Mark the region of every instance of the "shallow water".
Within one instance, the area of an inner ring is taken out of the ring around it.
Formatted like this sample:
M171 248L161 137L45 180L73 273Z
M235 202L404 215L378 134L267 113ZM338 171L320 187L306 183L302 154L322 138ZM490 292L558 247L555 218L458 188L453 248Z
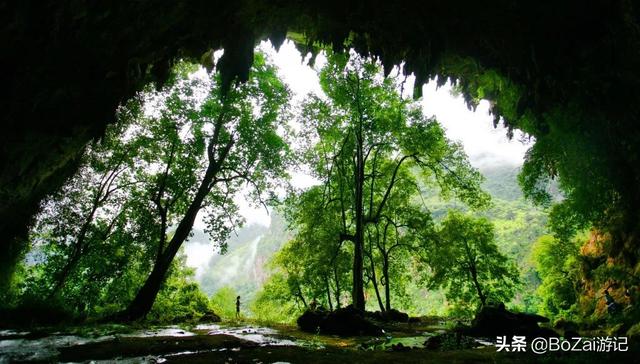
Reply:
M131 333L118 335L122 337L182 337L195 336L196 334L192 332L182 329L177 326L170 326L168 327L163 327L152 329L138 330Z
M473 363L537 363L541 357L514 356L497 351L491 342L484 342L480 348L427 350L424 342L436 334L442 334L442 329L394 326L385 337L346 337L316 335L302 332L291 326L268 327L250 324L201 324L194 327L167 326L139 328L121 325L103 325L65 328L64 331L42 329L31 331L0 330L0 364L15 362L120 363L207 363L215 362L238 363L323 363L334 364L346 362L365 363L373 362L380 363L400 362L417 363L429 362L434 363L468 362ZM637 358L634 353L618 358L613 354L608 357L585 355L576 360L567 356L552 357L546 362L630 362L629 358Z
M88 330L83 330L83 334L70 334L69 332L80 331L71 329L66 333L60 332L36 332L5 330L0 331L0 364L17 361L51 361L57 359L62 349L71 348L93 343L116 342L134 338L140 339L151 338L185 338L199 336L217 336L228 335L258 346L266 347L277 346L297 346L303 341L281 334L276 330L271 328L253 325L247 325L201 324L189 330L176 326L157 327L129 330L129 332L113 333L111 327L98 327ZM240 347L227 348L223 347L196 351L188 350L169 353L161 355L154 355L126 358L117 358L119 362L125 363L132 362L162 362L169 358L192 355L212 351L228 351L240 350ZM99 360L91 361L97 363L110 361ZM175 345L180 345L180 341L175 341Z
M255 343L261 346L296 346L302 343L302 340L287 336L284 335L275 329L266 327L249 325L247 326L233 326L214 324L208 324L206 325L199 325L194 328L193 331L209 335L219 335L224 334L232 336Z
M42 361L52 359L57 356L59 348L86 344L89 343L113 340L114 336L106 336L95 338L75 336L76 335L53 335L35 339L30 339L26 337L15 339L4 339L0 340L0 364L4 361Z

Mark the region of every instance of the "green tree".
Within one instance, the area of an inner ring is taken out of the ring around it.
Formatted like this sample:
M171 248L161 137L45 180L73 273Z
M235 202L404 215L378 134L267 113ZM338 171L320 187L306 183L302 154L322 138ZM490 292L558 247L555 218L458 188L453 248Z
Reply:
M290 323L294 321L297 316L297 314L301 312L301 308L291 296L287 278L282 272L275 272L264 285L251 305L251 310L259 320L271 322L286 323Z
M179 253L171 267L162 289L159 293L147 318L151 322L171 323L188 321L197 322L201 319L204 314L211 312L214 308L210 303L209 299L200 289L194 278L194 269L185 267L186 255Z
M59 293L67 281L75 272L82 258L99 245L110 239L116 227L123 224L126 211L126 197L130 187L137 182L132 171L134 157L138 146L134 143L119 139L115 136L122 131L122 127L112 127L103 140L92 143L83 154L80 167L74 177L44 204L43 210L36 219L36 224L32 230L30 238L35 247L46 246L48 264L44 267L46 280L41 282L44 296L50 299ZM131 109L140 106L134 99L130 104Z
M485 206L490 198L480 190L481 175L469 165L460 146L448 141L437 121L424 117L418 104L402 97L400 82L394 78L383 76L381 66L376 62L353 55L332 55L320 75L321 84L327 98L310 96L305 102L301 119L305 127L307 149L305 155L316 177L324 182L323 203L316 207L323 210L336 209L340 217L340 232L333 238L339 242L348 241L353 242L352 298L355 308L364 309L364 254L367 225L377 223L382 217L401 176L407 175L403 170L414 168L419 171L419 178L438 185L444 197L453 194L474 207Z
M211 297L211 304L215 312L219 314L221 317L229 319L235 319L236 311L236 298L238 297L238 293L231 287L225 286L216 291Z
M190 233L198 213L204 211L208 232L214 241L225 241L231 229L241 222L233 198L242 188L247 187L252 191L251 196L261 202L284 175L288 157L288 146L277 130L286 126L281 116L287 103L289 92L276 75L274 67L268 64L263 55L256 55L253 68L246 83L236 85L223 94L217 74L207 79L204 100L198 98L197 78L184 77L169 88L157 95L159 109L156 114L140 120L146 127L140 130L139 137L154 141L153 145L142 158L148 166L144 171L147 184L140 195L147 201L141 216L152 215L153 227L157 232L157 253L151 272L133 300L120 317L130 320L141 318L150 310L173 259ZM176 228L169 232L171 225Z
M341 235L344 228L340 210L336 204L326 204L323 186L314 186L298 196L287 199L285 215L291 226L295 231L295 236L281 250L274 259L273 265L284 272L293 298L306 307L311 300L315 300L329 308L340 307L342 299L342 293L349 290L350 283L345 275L350 271L348 247L343 244L344 240ZM318 206L326 206L319 210Z
M391 288L393 284L397 285L396 291L404 291L405 280L400 279L400 274L396 272L395 277L391 274L393 265L405 268L400 271L410 270L408 253L429 254L423 251L427 246L427 242L433 239L433 225L430 215L411 205L400 205L393 209L381 219L383 223L375 224L375 238L372 238L381 258L382 283L384 287L385 306L381 310L391 310ZM375 273L375 268L372 263L371 271ZM376 276L371 276L373 282Z
M108 128L104 137L88 146L81 159L79 170L59 192L46 201L30 233L31 250L24 264L24 276L19 285L23 302L42 300L59 303L69 310L82 315L90 315L102 310L99 306L109 305L128 298L126 288L115 290L113 282L119 277L131 273L138 278L140 266L137 262L145 255L146 247L135 242L128 228L131 208L129 196L133 188L140 183L135 172L135 160L142 146L134 140L121 138L121 134L130 125L125 122ZM137 113L141 105L140 98L129 101L128 108L119 110L119 117L126 118L128 113Z
M554 317L564 312L568 312L572 306L577 302L578 294L576 283L580 281L579 272L579 248L581 239L577 238L566 242L549 235L544 235L537 240L534 244L532 252L536 270L542 282L538 288L537 293L542 299L540 310L545 314Z
M440 226L439 237L427 258L432 269L432 275L429 279L429 287L434 288L447 288L447 298L453 301L468 304L477 299L481 305L485 305L489 299L496 302L507 302L513 297L516 286L519 281L519 273L514 263L497 250L493 226L486 218L472 218L452 209Z
M166 282L171 270L184 277L174 259L190 233L198 213L203 213L209 235L216 241L224 242L232 228L242 223L234 199L239 192L246 193L255 203L263 203L270 197L268 193L285 178L290 154L283 135L286 131L284 119L289 92L276 75L275 70L262 55L257 55L248 82L236 85L222 94L218 73L197 76L194 65L180 63L174 69L171 79L162 90L154 92L150 87L136 99L118 110L119 124L109 129L104 139L91 146L83 156L80 172L45 207L33 235L36 264L29 267L23 285L25 294L46 297L58 295L77 312L105 314L127 306L118 316L129 320L144 317L151 309L159 292L164 292L181 279ZM179 296L194 296L194 284L180 284Z

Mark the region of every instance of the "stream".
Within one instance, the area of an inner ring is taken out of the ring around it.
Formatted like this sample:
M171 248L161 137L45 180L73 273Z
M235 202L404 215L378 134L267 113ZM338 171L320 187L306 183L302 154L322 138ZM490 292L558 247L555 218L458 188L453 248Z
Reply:
M76 328L65 331L49 331L45 330L27 331L0 330L0 363L19 362L46 362L59 361L68 358L80 357L85 361L99 362L115 360L119 362L150 363L166 362L168 358L198 354L211 350L221 352L228 350L237 351L244 347L262 347L312 345L299 339L282 335L276 329L251 325L240 326L216 324L203 324L190 328L182 328L178 326L155 327L142 329L132 329L126 326L97 326L91 329ZM148 344L148 355L128 357L121 355L114 349L112 357L105 357L109 347L126 349L121 353L141 351L135 348L141 343ZM92 358L91 349L95 349L96 356ZM156 348L158 343L165 347Z
M480 363L518 363L539 362L539 357L498 352L491 341L466 338L466 345L446 349L448 338L456 337L442 327L401 325L388 328L385 337L344 337L303 333L294 326L280 325L266 326L250 323L211 323L192 326L166 326L146 327L108 324L60 328L42 328L30 330L0 330L0 363L135 363L292 363L424 363ZM429 341L438 335L445 338L445 344L436 349L430 348Z
M400 344L405 348L422 347L429 333L421 333L416 336L394 337L390 336L378 338L368 337L347 338L336 336L324 336L305 333L292 326L269 327L251 324L211 323L189 327L173 326L145 327L139 328L123 325L98 325L90 327L71 327L61 330L43 328L31 331L9 330L0 330L0 363L32 362L152 363L205 361L215 359L231 362L275 362L295 359L315 353L327 354L331 357L342 354L363 351L389 351L391 347Z

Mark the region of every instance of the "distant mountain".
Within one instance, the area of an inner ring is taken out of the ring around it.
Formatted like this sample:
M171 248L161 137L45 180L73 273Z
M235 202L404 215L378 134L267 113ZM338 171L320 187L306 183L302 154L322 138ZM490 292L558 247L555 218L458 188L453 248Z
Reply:
M485 181L482 186L485 190L491 194L494 199L500 199L508 201L518 200L524 196L517 182L517 176L520 171L520 167L508 165L503 166L494 166L482 168L480 171L485 176Z
M495 228L497 244L503 252L513 257L524 270L531 266L529 255L531 244L540 236L546 233L547 214L542 208L535 206L532 202L525 200L522 192L517 182L517 176L520 171L519 167L508 165L481 168L480 172L486 177L482 186L492 197L492 207L484 211L476 212L477 215L486 217L493 222ZM434 219L438 221L446 215L449 209L455 208L465 211L470 210L462 203L455 200L442 200L435 190L423 190L423 199L427 208L431 211Z
M277 251L290 239L290 235L286 230L286 224L281 216L275 212L271 213L271 223L269 227L256 224L248 225L238 230L227 242L228 249L225 254L215 254L210 257L202 269L202 273L197 275L196 279L206 294L211 295L221 288L227 286L232 288L249 302L268 277L266 264ZM195 238L203 234L195 233L192 239L187 242L185 250L189 251L195 245L200 243Z

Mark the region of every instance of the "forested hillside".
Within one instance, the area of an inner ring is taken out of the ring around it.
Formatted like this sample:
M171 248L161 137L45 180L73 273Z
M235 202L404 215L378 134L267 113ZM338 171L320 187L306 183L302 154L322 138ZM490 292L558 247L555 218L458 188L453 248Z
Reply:
M252 299L269 275L268 262L273 255L287 240L291 235L286 232L286 224L278 213L272 211L270 227L266 227L262 225L254 224L243 227L228 240L226 253L213 255L203 270L202 274L197 277L198 282L205 293L211 296L222 287L229 287L248 300ZM196 243L189 241L187 245Z
M534 242L547 231L545 225L547 221L546 213L540 208L525 200L517 182L518 167L511 165L487 167L480 169L485 178L482 186L491 195L493 204L488 210L479 214L490 219L495 224L496 242L502 252L514 258L521 270L523 277L523 285L514 302L523 309L531 309L534 292L539 283L531 256L531 250ZM278 212L271 212L271 224L268 228L261 225L249 225L240 229L227 241L227 252L223 255L218 253L214 254L197 279L204 292L211 296L223 287L229 288L249 301L253 299L269 276L271 270L267 263L273 256L293 235L286 230L286 223ZM413 301L410 308L416 313L445 313L442 309L443 297L440 292L428 292L428 300L424 289L413 287L414 298L407 298L407 302ZM424 203L432 212L435 220L442 220L450 208L462 208L461 204L454 201L444 201L438 197L434 190L423 190ZM197 231L187 244L186 248L203 240L204 234Z

